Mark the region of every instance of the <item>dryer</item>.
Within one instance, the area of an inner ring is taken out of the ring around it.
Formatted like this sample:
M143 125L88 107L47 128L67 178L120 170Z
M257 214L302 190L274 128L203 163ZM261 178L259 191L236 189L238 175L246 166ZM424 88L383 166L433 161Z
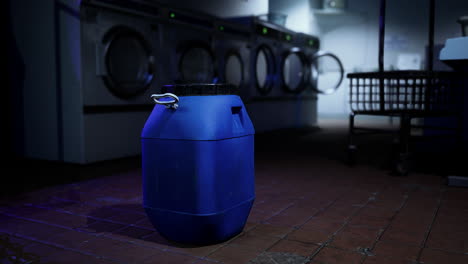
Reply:
M307 53L310 48L303 44L299 33L283 30L282 29L280 50L278 58L279 60L279 77L280 81L278 83L279 87L283 93L283 97L287 98L289 108L290 120L294 122L289 126L300 128L317 126L317 96L307 89L311 82L311 65Z
M168 7L161 10L161 13L165 20L161 27L159 34L161 41L162 58L166 65L162 66L163 84L184 83L219 83L216 65L216 58L212 48L214 25L214 18L206 14L194 13L193 11L178 9L172 9Z
M295 44L303 50L309 67L307 82L305 89L302 93L301 98L304 109L303 108L304 113L310 113L301 115L301 123L310 125L312 124L316 125L318 113L317 112L319 95L330 95L337 91L344 77L344 69L340 60L337 56L330 52L320 50L320 41L318 37L302 33L298 33L296 36Z
M317 74L317 65L314 59L315 56L319 50L320 46L320 42L319 38L314 36L302 33L297 33L295 37L294 42L295 46L302 47L302 50L305 56L308 67L308 75L305 88L303 93L308 95L317 93L316 88L318 75Z
M112 1L95 0L82 2L81 9L81 50L83 70L82 87L84 107L116 105L125 107L129 105L142 104L149 105L153 103L148 98L160 86L159 79L159 38L158 34L159 27L157 18L158 10L155 6L140 6L136 3L129 9L113 4L107 4ZM145 11L139 9L147 7Z
M248 26L252 33L251 41L252 47L250 54L251 66L250 75L250 97L246 104L247 109L257 131L259 132L285 128L290 128L303 126L300 122L301 109L297 97L297 92L304 88L305 81L301 80L309 75L306 72L308 67L305 63L305 57L295 45L293 40L296 33L281 26L251 16L249 17L243 17L231 18L230 20ZM292 72L301 68L296 65L292 58L287 56L291 53L300 58L300 65L304 66L300 74ZM295 86L289 91L283 87L287 85ZM294 83L296 76L300 76L301 81ZM282 74L285 69L288 74ZM292 92L295 87L298 91Z
M22 134L24 145L19 151L24 157L36 159L50 160L82 164L136 155L140 154L140 132L153 106L149 96L159 85L159 72L158 65L159 55L158 24L160 20L158 6L143 1L75 0L71 1L57 0L42 1L26 0L11 1L12 22L15 39L27 69L21 89L23 95L21 120L23 129Z
M214 25L214 29L213 50L217 59L216 64L219 76L219 82L235 85L239 90L241 98L245 103L252 96L249 84L250 80L250 52L251 46L250 42L251 38L251 33L248 28L243 25L238 24L221 19L216 19Z
M282 30L280 37L281 41L278 58L279 60L279 70L278 68L280 82L278 82L279 87L283 92L285 96L292 96L296 97L305 91L309 82L310 74L310 67L304 45L300 45L297 39L299 34L288 30Z
M259 19L258 17L250 16L242 17L229 18L229 20L248 27L251 33L250 72L250 100L263 100L266 98L277 97L281 95L281 91L278 91L277 87L278 75L278 61L277 56L279 43L278 32L275 25Z
M318 37L302 33L298 33L296 39L297 46L303 47L310 69L309 73L308 84L305 92L308 94L314 93L328 95L333 94L339 87L344 77L344 69L341 61L338 56L330 52L320 49L320 41ZM322 80L332 78L326 82L322 82ZM331 73L334 76L326 76Z

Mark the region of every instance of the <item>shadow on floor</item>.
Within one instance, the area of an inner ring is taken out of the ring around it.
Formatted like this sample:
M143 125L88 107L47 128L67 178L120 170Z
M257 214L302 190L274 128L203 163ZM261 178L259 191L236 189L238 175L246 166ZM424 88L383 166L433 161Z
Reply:
M346 121L337 124L305 129L291 129L257 134L255 148L257 159L267 159L273 156L288 157L294 156L309 157L318 157L333 160L343 164L349 164L348 147L348 129ZM458 173L463 170L461 158L463 154L455 152L455 142L453 137L442 137L438 138L416 138L411 141L409 161L410 173L424 173L445 176ZM384 134L372 134L356 136L355 141L357 148L355 157L357 167L363 165L385 170L391 174L398 156L398 146L394 142L396 135L391 133Z
M348 129L347 122L343 121L334 124L327 124L322 126L302 129L293 129L281 130L264 133L256 133L255 138L255 159L267 161L271 158L294 157L310 158L317 157L333 160L344 164L348 162L347 148L348 144ZM7 164L7 168L11 169L11 177L4 177L3 187L0 197L14 195L50 186L75 182L110 175L127 170L141 168L141 157L131 157L117 160L106 161L87 165L65 164L57 162L17 159ZM410 172L417 172L433 174L444 176L462 173L468 173L464 167L462 158L466 155L455 153L452 148L454 140L438 139L417 142L410 148L414 151L410 157L411 168ZM395 135L389 134L377 134L375 135L363 135L356 138L358 149L356 155L356 164L368 166L384 170L391 171L394 165L395 155L394 147L392 143ZM40 177L36 175L47 175L47 177Z
M184 244L172 241L163 236L153 227L148 225L148 221L144 220L147 216L141 213L143 209L141 204L118 204L114 205L101 207L92 211L88 214L87 225L87 231L90 231L94 233L107 233L124 237L128 240L135 240L135 239L158 244L163 247L182 248L195 248L209 246L207 245L202 245ZM115 221L116 214L124 214L127 212L130 214L140 213L139 214L146 224L140 225L137 223L139 222L136 217L134 223L127 222L125 224L119 221ZM106 219L109 221L98 221L95 219Z
M90 179L111 175L116 173L135 169L141 167L141 159L139 156L99 162L85 165L65 163L53 161L27 159L16 157L6 163L7 173L11 173L11 177L3 177L3 187L0 193L0 197L9 196L28 192L46 187L63 184L74 183Z

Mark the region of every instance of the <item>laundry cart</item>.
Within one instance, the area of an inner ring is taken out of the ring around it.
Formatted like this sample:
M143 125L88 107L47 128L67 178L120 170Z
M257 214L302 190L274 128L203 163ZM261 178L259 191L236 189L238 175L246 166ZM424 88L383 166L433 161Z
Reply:
M429 31L429 49L427 70L418 71L414 70L406 71L383 71L385 20L385 0L381 0L380 17L379 52L379 71L375 72L352 73L347 75L349 82L349 99L351 111L349 121L348 160L350 164L354 164L357 147L355 140L356 134L363 134L381 132L396 132L395 144L397 151L393 168L394 172L400 175L406 175L409 171L409 161L411 130L415 127L426 129L440 129L452 131L451 135L455 136L457 142L462 143L463 111L463 94L468 85L468 77L458 72L452 72L432 71L432 64L434 25L434 1L430 0ZM389 131L381 129L358 127L354 124L356 115L367 115L397 117L401 120L397 131ZM457 120L453 126L444 126L430 127L423 125L413 125L410 120L418 118L431 118L434 117L449 117Z

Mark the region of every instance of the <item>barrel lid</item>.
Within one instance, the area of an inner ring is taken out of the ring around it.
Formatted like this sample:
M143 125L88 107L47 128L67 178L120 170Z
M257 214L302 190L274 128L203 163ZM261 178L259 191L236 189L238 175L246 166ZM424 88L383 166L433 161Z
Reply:
M239 95L239 91L238 87L230 84L206 84L200 83L202 84L184 84L164 85L162 88L162 93L172 93L178 96L197 96L220 95Z

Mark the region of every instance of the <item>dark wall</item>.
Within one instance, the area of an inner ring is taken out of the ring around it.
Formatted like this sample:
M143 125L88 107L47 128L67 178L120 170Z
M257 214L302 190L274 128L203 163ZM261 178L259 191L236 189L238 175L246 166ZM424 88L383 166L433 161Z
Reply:
M6 157L9 159L11 156L13 147L11 142L7 139L12 136L11 99L11 70L9 51L10 42L11 42L9 27L8 25L9 21L9 1L2 1L0 2L2 22L1 22L2 32L7 32L7 36L6 39L8 43L7 49L2 49L3 53L2 57L7 59L7 64L8 74L4 78L4 85L5 83L4 90L6 92L4 100L1 101L5 102L1 104L1 111L3 114L3 119L1 123L1 127L2 127L0 136L2 140L1 141L1 149L5 150Z
M7 84L3 90L6 91L5 98L6 103L1 104L3 116L2 125L2 149L6 150L6 155L10 161L15 160L23 153L23 130L21 126L23 126L22 117L23 119L22 90L25 70L25 66L21 55L18 49L13 32L11 21L10 5L10 1L1 1L2 23L2 32L6 32L6 36L4 39L7 41L6 46L7 48L2 51L5 53L3 57L7 57L7 75L4 77Z

